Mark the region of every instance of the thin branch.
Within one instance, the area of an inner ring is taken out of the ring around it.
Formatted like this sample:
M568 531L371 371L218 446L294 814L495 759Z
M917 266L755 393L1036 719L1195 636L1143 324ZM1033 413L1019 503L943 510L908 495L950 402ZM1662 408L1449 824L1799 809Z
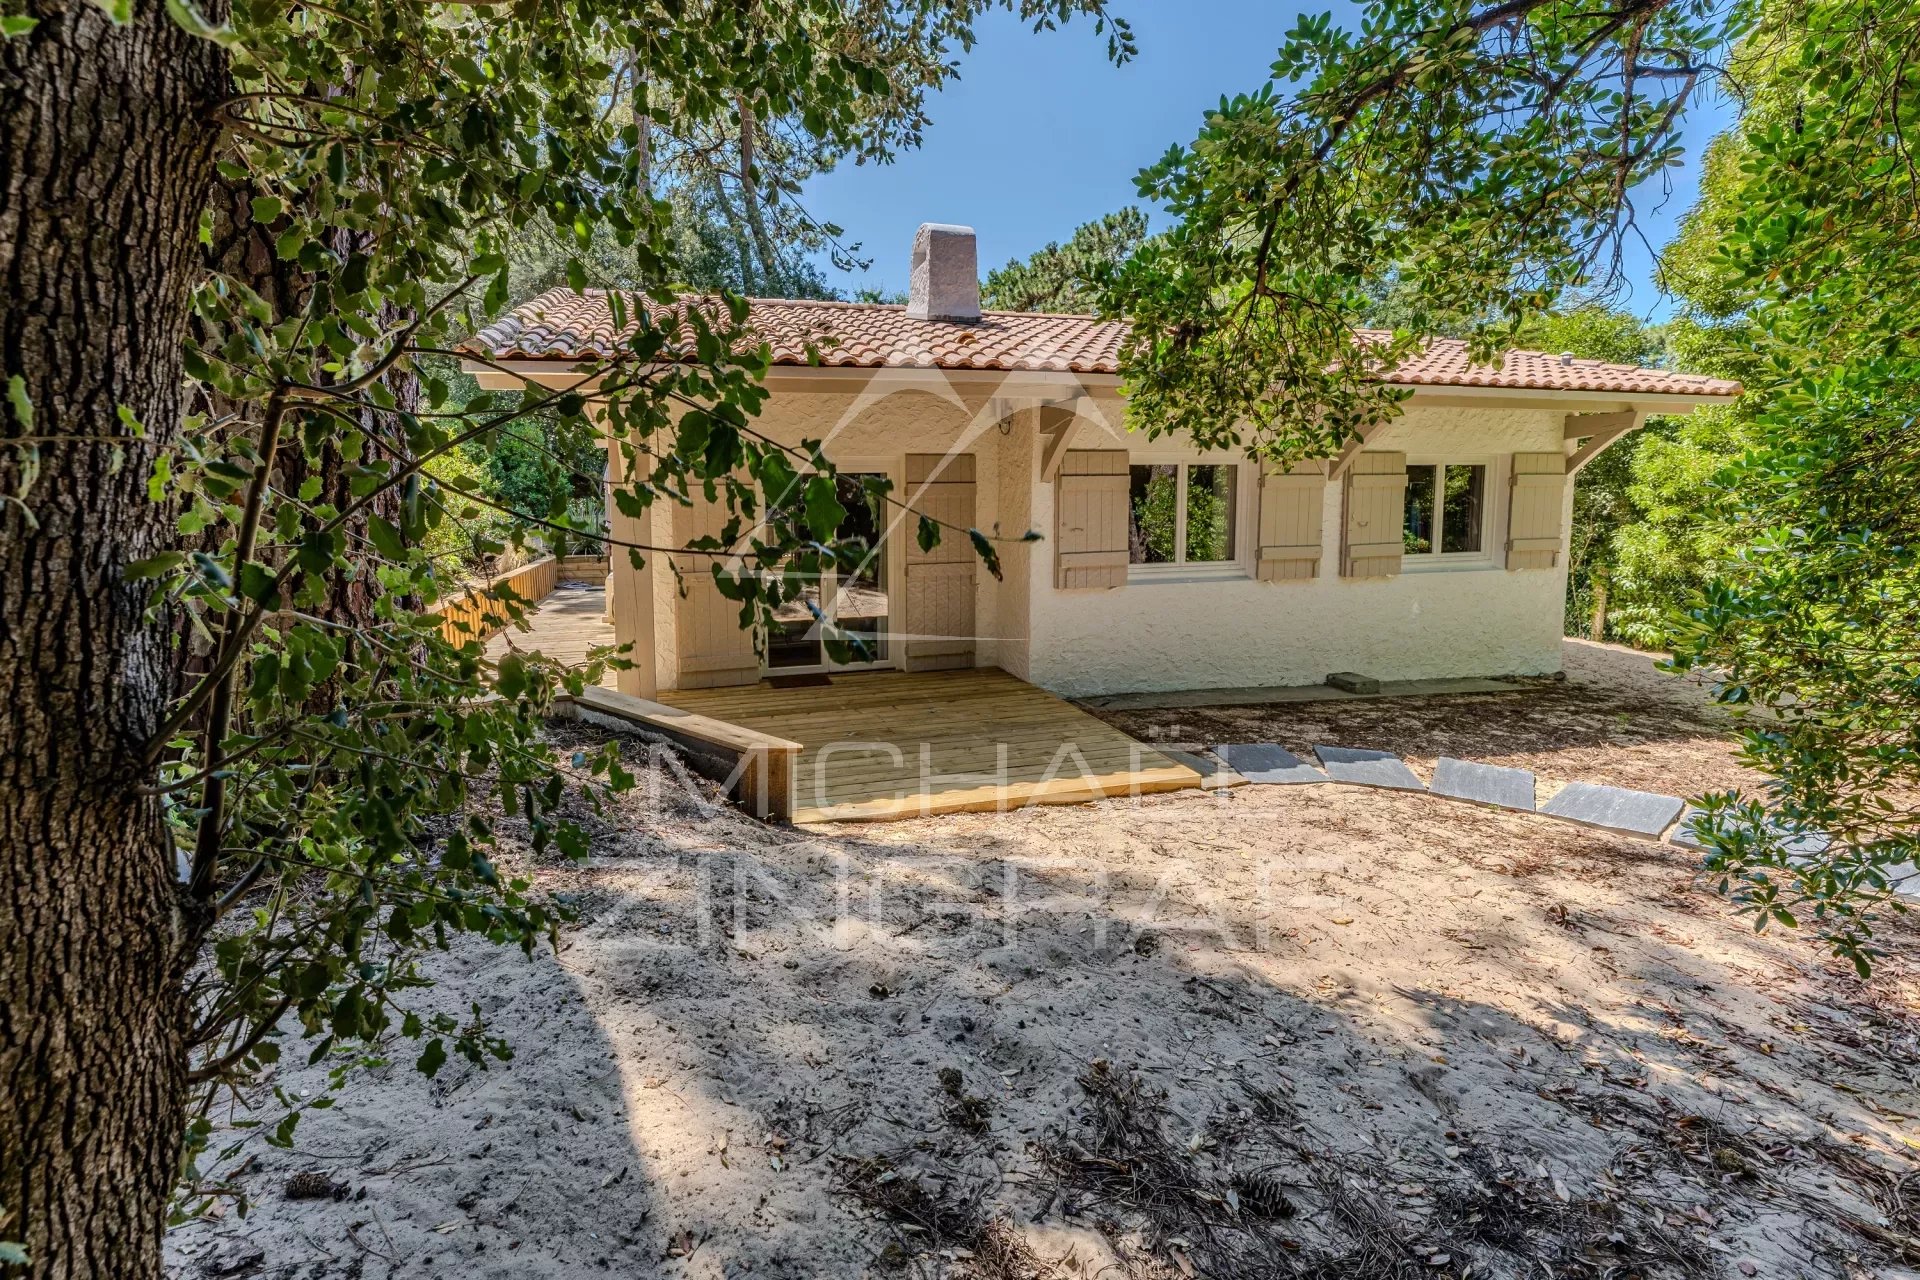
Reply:
M237 673L230 667L214 685L202 753L208 775L202 797L202 811L187 892L198 901L211 895L221 830L225 820L226 778L223 767L224 740L230 726ZM285 392L276 391L268 402L257 463L236 537L234 556L236 590L252 557L288 406ZM222 626L223 638L235 625L230 614Z

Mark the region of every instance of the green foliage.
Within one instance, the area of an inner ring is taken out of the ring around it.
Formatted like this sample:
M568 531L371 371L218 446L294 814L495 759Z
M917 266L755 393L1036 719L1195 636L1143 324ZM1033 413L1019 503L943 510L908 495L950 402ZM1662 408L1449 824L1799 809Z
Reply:
M1779 781L1772 792L1709 797L1710 869L1755 912L1756 922L1808 923L1866 973L1872 960L1873 919L1889 902L1889 871L1920 857L1920 814L1900 799L1920 783L1920 527L1913 497L1920 478L1920 346L1909 303L1920 287L1920 236L1912 216L1920 191L1904 142L1920 125L1920 82L1906 28L1852 3L1828 3L1770 12L1743 50L1743 67L1759 83L1743 125L1738 176L1727 180L1715 213L1723 232L1694 272L1701 313L1723 330L1749 336L1748 451L1714 477L1714 515L1729 551L1685 621L1675 664L1719 672L1728 705L1750 710L1743 748L1752 765ZM1832 842L1811 855L1796 835L1820 832Z
M1633 496L1634 463L1641 450L1671 429L1659 419L1611 446L1581 472L1576 480L1568 554L1566 634L1587 635L1592 629L1596 581L1605 583L1611 608L1640 598L1630 593L1635 580L1624 576L1619 567L1618 541L1644 528L1644 512ZM1667 363L1663 330L1647 325L1629 313L1587 300L1579 300L1527 320L1516 333L1515 343L1526 348L1624 364L1651 366ZM1669 606L1678 599L1668 595Z
M1601 360L1620 364L1650 366L1664 364L1665 350L1662 329L1649 326L1630 313L1592 301L1578 300L1528 318L1514 333L1514 345L1552 353L1566 352L1582 359Z
M483 489L487 497L510 510L562 526L569 524L576 500L588 500L595 508L600 504L605 457L595 434L582 419L562 416L537 408L504 429L470 442L463 448L484 470ZM596 524L592 531L571 539L561 529L547 528L540 540L563 549L577 542L589 541L603 531ZM510 524L515 517L497 513L498 519ZM516 397L502 396L509 405Z
M1724 26L1706 0L1675 0L1619 10L1548 0L1493 6L1375 0L1357 33L1339 29L1329 15L1303 17L1278 52L1269 84L1218 103L1192 145L1176 147L1139 177L1140 194L1165 206L1177 224L1143 246L1114 275L1104 306L1134 320L1121 356L1133 416L1149 433L1185 428L1203 445L1243 445L1277 460L1332 453L1361 428L1395 414L1404 394L1380 381L1428 332L1462 322L1483 357L1602 262L1621 224L1621 194L1678 157L1677 124L1698 74L1687 69L1724 41ZM1400 326L1391 336L1356 341L1353 322L1395 294Z
M753 626L785 599L787 577L769 570L846 556L810 475L832 475L816 445L790 451L755 431L765 369L737 296L686 307L672 286L699 271L703 190L731 182L726 207L751 221L757 265L800 270L767 245L802 219L787 215L795 175L845 156L880 160L920 138L924 95L953 75L949 49L971 45L979 0L846 6L835 0L788 0L744 9L612 0L563 5L292 7L236 0L225 26L200 32L230 52L235 92L217 119L180 122L218 132L224 194L205 219L202 239L249 238L289 284L271 289L238 258L211 269L197 292L185 366L198 406L186 423L157 424L149 496L178 513L179 545L135 567L155 630L195 646L164 728L147 752L165 795L192 935L209 941L191 984L190 1076L203 1117L216 1089L241 1088L276 1061L293 1026L344 1065L420 1040L410 1059L430 1075L454 1053L480 1064L509 1052L483 1022L416 1011L422 955L464 933L528 949L551 937L569 909L500 856L502 830L521 832L536 856L583 856L586 836L561 807L568 786L538 731L554 697L598 679L615 653L566 671L538 658L487 659L477 638L444 636L431 606L461 589L474 563L531 540L600 535L581 507L598 493L603 428L632 479L614 497L628 515L705 494L730 508L728 530L690 547ZM569 387L485 393L449 370L454 344L535 285L626 286L610 303L633 332ZM1040 26L1089 16L1121 59L1131 41L1098 0L1010 0L1004 7ZM632 780L607 750L570 761L589 809ZM284 1099L266 1140L288 1142L300 1113L330 1099ZM199 1183L211 1130L203 1119L189 1136L187 1183ZM694 283L748 284L746 268ZM619 545L614 551L642 561L661 547ZM994 547L969 531L992 572Z
M1138 208L1130 206L1077 228L1064 246L1053 241L1024 261L1015 260L989 273L982 288L982 304L991 309L1028 312L1085 313L1097 309L1099 281L1135 251L1147 237L1147 218Z
M1152 468L1142 491L1136 491L1131 498L1131 535L1135 543L1133 558L1141 563L1174 563L1177 557L1177 512L1178 490L1177 467L1163 466Z
M1204 482L1205 476L1224 477L1232 474L1213 467L1190 467L1186 535L1188 561L1198 562L1221 561L1230 559L1233 496L1230 484L1212 485Z
M1686 367L1743 378L1749 393L1740 404L1649 435L1603 489L1649 514L1644 527L1617 537L1616 585L1634 602L1637 638L1674 637L1676 666L1714 671L1724 703L1749 715L1743 751L1777 786L1705 799L1708 867L1757 922L1809 925L1865 972L1891 869L1920 855L1913 809L1890 799L1920 784L1920 667L1914 493L1920 470L1920 340L1911 323L1911 298L1920 295L1920 189L1909 146L1920 124L1920 73L1908 16L1853 0L1718 6L1698 0L1590 5L1544 0L1482 6L1373 0L1352 32L1323 17L1304 18L1279 52L1268 86L1218 104L1197 138L1142 174L1139 188L1178 220L1119 269L1105 303L1135 320L1123 357L1135 415L1151 432L1186 427L1204 444L1242 444L1277 459L1324 453L1397 407L1378 378L1426 333L1457 326L1482 354L1532 327L1538 345L1631 350L1640 340L1628 326L1591 312L1555 323L1530 321L1616 263L1636 186L1678 159L1679 132L1695 88L1730 66L1744 89L1741 127L1709 156L1706 197L1667 263L1688 305L1669 338L1670 358ZM1353 325L1369 314L1390 316L1392 340L1355 339ZM1704 577L1682 619L1655 615Z
M1752 420L1761 400L1751 393L1733 406L1703 408L1680 420L1661 420L1602 457L1591 470L1605 467L1607 492L1621 496L1632 516L1615 526L1604 560L1611 574L1610 632L1637 645L1663 649L1673 645L1675 613L1710 580L1716 565L1735 552L1728 527L1714 519L1704 499L1716 474L1757 442ZM1662 267L1682 306L1664 331L1669 367L1742 381L1754 389L1766 385L1772 376L1744 302L1715 263L1739 219L1745 144L1741 127L1713 141L1704 157L1701 197L1662 256ZM1746 119L1774 109L1752 98ZM1623 485L1614 479L1624 467Z

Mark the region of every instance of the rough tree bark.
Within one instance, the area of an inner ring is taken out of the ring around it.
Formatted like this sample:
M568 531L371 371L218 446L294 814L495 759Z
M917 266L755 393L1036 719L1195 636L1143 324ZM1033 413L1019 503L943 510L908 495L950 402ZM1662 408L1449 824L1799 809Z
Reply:
M94 4L31 0L32 33L0 42L0 379L18 378L35 416L31 430L9 409L0 438L0 632L0 1081L0 1237L25 1243L35 1277L158 1276L162 1223L182 1137L186 1032L181 981L200 927L184 910L158 800L140 789L154 774L143 755L169 700L168 628L142 621L143 590L124 581L125 567L170 545L169 513L145 494L152 457L178 437L187 300L196 271L195 228L208 193L217 134L210 112L229 84L224 53L171 23L153 0L137 3L131 23L114 28ZM129 442L115 412L122 405L147 426L148 442ZM27 435L40 435L38 477L27 486Z

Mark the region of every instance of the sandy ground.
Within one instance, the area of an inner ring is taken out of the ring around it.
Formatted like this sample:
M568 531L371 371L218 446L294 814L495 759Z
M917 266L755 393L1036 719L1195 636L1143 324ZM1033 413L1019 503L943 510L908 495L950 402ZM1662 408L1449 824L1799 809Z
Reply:
M516 1047L513 1062L481 1071L456 1058L430 1083L406 1064L355 1072L334 1109L308 1114L292 1152L259 1146L238 1179L254 1206L176 1230L170 1256L180 1277L844 1277L1907 1276L1920 1260L1920 1194L1911 1177L1920 1124L1920 933L1896 924L1876 978L1863 984L1804 938L1756 933L1697 885L1680 850L1421 796L1340 788L1263 788L854 828L768 830L712 803L711 789L660 767L597 830L591 861L539 867L544 883L579 894L582 916L556 956L463 945L440 959L424 1006L480 1016ZM1709 755L1706 735L1615 689L1629 730L1549 733L1574 715L1571 697L1550 715L1492 698L1477 730L1460 707L1339 705L1411 735L1360 742L1428 752L1518 735L1505 759L1581 760L1576 776L1638 782L1642 766L1584 767L1641 751ZM312 1170L337 1183L342 1198L289 1199L288 1175ZM324 1089L324 1067L285 1067L276 1084L298 1092Z
M1543 783L1540 799L1569 781L1595 782L1692 797L1708 791L1758 787L1763 779L1737 762L1727 714L1712 703L1703 677L1661 675L1650 655L1617 646L1568 639L1564 644L1565 682L1534 682L1522 693L1137 711L1087 709L1142 740L1192 743L1277 742L1302 755L1316 743L1394 751L1426 776L1440 755L1531 769Z

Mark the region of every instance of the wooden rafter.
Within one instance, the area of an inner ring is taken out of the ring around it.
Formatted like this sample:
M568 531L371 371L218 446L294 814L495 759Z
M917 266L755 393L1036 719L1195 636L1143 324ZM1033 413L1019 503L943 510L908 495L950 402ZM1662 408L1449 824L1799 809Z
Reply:
M1054 480L1074 437L1078 434L1082 421L1076 406L1063 407L1044 405L1039 408L1043 445L1041 465L1041 480L1049 484Z
M1328 464L1328 481L1339 480L1351 466L1354 460L1365 448L1368 443L1386 424L1377 422L1360 430L1355 438L1347 442Z
M1566 471L1569 477L1574 476L1615 442L1645 424L1646 413L1629 410L1609 413L1568 415L1564 428L1564 437L1569 443L1583 441L1569 456Z

